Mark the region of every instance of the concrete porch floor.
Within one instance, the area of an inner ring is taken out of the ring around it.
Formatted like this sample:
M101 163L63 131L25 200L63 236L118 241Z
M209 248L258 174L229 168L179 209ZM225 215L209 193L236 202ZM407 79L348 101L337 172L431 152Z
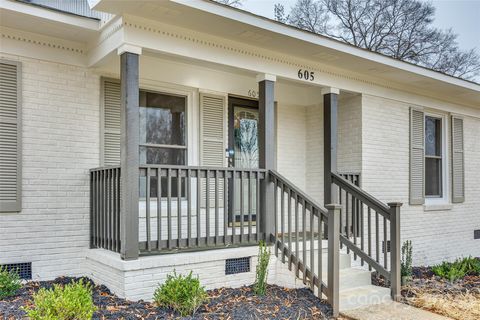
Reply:
M391 301L385 303L377 304L341 312L341 316L347 317L347 319L362 320L447 320L452 318L446 317L432 313L428 311L400 303Z

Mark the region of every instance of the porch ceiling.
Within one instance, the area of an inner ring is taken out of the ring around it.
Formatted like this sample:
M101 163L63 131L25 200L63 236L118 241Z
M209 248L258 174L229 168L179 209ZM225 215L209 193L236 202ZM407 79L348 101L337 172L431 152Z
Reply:
M450 101L457 102L461 98L462 103L474 106L480 106L480 85L452 77L393 59L385 56L361 49L324 37L283 25L262 17L239 10L217 4L210 1L186 1L182 0L164 1L139 0L135 1L94 0L94 9L117 14L135 16L193 30L259 47L279 53L301 58L330 67L342 69L347 72L354 72L379 81L383 80L398 84L402 88L417 92L421 91L429 95L441 93Z

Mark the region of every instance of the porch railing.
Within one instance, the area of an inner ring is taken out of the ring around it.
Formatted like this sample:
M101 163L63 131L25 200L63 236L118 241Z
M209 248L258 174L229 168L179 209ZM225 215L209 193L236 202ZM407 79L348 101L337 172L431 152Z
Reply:
M260 185L266 176L266 171L261 169L250 169L154 165L139 166L139 240L139 251L141 255L191 249L223 247L257 244L259 240L266 238L260 231ZM119 224L120 218L120 167L109 167L94 169L90 171L91 195L91 246L119 252L120 248Z
M393 298L398 298L400 291L400 203L391 203L387 205L380 201L340 175L332 173L332 181L337 188L339 201L342 207L340 219L340 241L341 247L346 247L347 252L353 252L354 260L358 260L361 265L368 265L369 270L373 269L386 278L390 283Z

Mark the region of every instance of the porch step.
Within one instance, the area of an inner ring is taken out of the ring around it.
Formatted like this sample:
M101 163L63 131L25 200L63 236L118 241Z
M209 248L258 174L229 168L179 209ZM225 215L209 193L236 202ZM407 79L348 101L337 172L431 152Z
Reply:
M367 306L372 305L389 302L391 301L390 290L389 288L380 287L372 285L366 285L348 289L340 289L339 298L339 302L340 312L351 310Z

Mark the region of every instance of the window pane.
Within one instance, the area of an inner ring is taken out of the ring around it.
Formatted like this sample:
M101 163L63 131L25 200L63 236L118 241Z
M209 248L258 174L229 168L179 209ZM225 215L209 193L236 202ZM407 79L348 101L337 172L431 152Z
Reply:
M158 164L181 165L185 165L186 151L185 149L169 148L164 148L150 147L140 146L140 164Z
M429 117L425 117L425 155L442 156L441 147L441 119Z
M442 179L441 170L442 172L441 164L441 160L434 158L425 158L425 196L431 196L442 197L442 188L441 190L442 183Z
M185 112L186 98L184 97L148 92L140 91L140 143L147 144L185 145Z

